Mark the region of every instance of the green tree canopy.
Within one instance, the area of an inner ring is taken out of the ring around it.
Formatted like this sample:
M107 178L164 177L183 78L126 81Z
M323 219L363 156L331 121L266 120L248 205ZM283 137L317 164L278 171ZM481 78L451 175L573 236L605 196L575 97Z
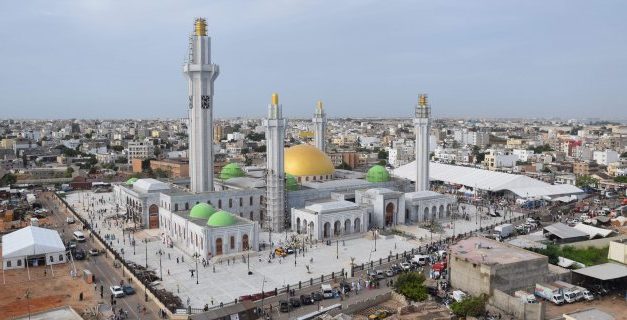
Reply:
M464 317L470 316L477 317L485 314L485 307L487 300L487 295L483 294L478 297L468 297L459 302L455 302L451 305L451 309L457 316Z
M581 176L576 179L576 186L581 188L582 187L593 187L597 185L599 181L596 179L588 175L583 175L585 176Z
M426 286L424 284L425 278L423 274L416 272L410 272L399 275L394 284L394 290L400 294L404 295L408 300L415 301L423 301L428 298L428 294Z

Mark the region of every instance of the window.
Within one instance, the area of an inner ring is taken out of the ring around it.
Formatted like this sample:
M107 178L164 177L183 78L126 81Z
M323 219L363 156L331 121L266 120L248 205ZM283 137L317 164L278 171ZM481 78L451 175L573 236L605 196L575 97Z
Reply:
M220 210L222 206L222 202L220 198L218 201L218 207Z
M11 267L11 261L9 260L8 259L6 264L7 268Z
M250 196L249 203L252 207L253 204L253 198L254 197Z
M230 238L230 249L235 249L235 238L236 237L232 236Z
M54 257L53 256L49 256L49 258L50 262L54 262Z
M243 198L240 197L239 200L239 206L242 207L243 205Z
M232 199L229 199L229 208L232 208Z
M20 259L21 260L17 260L17 266L20 267L22 266L22 260Z
M59 255L59 261L63 261L63 255Z
M249 219L252 220L253 220L253 211L250 211L250 215Z
M178 204L175 204L175 211L178 211Z
M185 205L185 210L189 210L189 203L186 202Z

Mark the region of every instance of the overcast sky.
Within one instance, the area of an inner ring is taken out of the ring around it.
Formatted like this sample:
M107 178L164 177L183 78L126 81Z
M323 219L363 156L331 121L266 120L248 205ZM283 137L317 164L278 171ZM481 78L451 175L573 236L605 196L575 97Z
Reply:
M187 92L182 67L195 16L207 17L212 44L213 61L220 65L221 73L215 84L215 116L220 117L246 116L262 117L272 92L279 92L286 117L311 116L318 99L324 100L328 116L410 116L419 92L429 92L434 116L509 117L580 117L627 118L627 1L529 1L434 1L350 0L316 1L294 0L255 1L220 0L178 1L152 0L55 0L27 1L9 0L0 2L0 118L162 118L186 116Z

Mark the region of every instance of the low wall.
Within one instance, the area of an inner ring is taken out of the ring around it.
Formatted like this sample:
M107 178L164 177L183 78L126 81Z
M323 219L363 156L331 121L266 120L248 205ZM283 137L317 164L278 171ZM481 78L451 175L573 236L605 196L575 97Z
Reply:
M388 300L392 297L392 292L387 292L387 293L380 295L364 300L352 304L348 304L347 306L342 308L341 312L345 314L353 314L367 308L384 302Z
M590 240L573 243L571 243L561 244L560 247L566 246L570 246L578 248L585 248L590 247L601 248L608 247L610 242L619 240L627 238L627 235L620 235L618 236L613 237L598 239Z
M545 305L542 303L531 304L522 302L520 298L514 297L502 291L495 289L490 297L488 301L489 304L512 315L517 319L538 320L543 320L545 312Z

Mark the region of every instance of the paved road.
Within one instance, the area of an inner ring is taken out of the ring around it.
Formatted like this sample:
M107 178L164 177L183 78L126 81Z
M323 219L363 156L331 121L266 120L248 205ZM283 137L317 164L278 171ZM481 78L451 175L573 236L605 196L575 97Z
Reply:
M105 255L94 257L89 257L88 260L80 261L74 261L79 274L81 269L90 269L96 278L99 291L102 284L103 288L103 297L102 302L106 303L110 303L110 292L109 287L112 285L118 285L123 278L121 270L113 267L113 261ZM158 313L159 309L151 300L145 303L143 292L138 292L135 295L127 296L123 298L116 299L116 309L117 311L120 307L129 312L129 319L159 319ZM77 218L77 223L69 225L66 222L66 218L73 215L66 209L60 207L64 206L54 196L49 193L43 193L40 198L45 208L51 209L54 213L50 217L54 224L58 226L58 230L64 240L71 239L73 230L81 230L82 225ZM78 247L82 249L86 252L91 248L104 249L96 247L96 244L88 239L87 243L78 243ZM146 315L138 311L138 305L142 308L145 306L147 310Z

